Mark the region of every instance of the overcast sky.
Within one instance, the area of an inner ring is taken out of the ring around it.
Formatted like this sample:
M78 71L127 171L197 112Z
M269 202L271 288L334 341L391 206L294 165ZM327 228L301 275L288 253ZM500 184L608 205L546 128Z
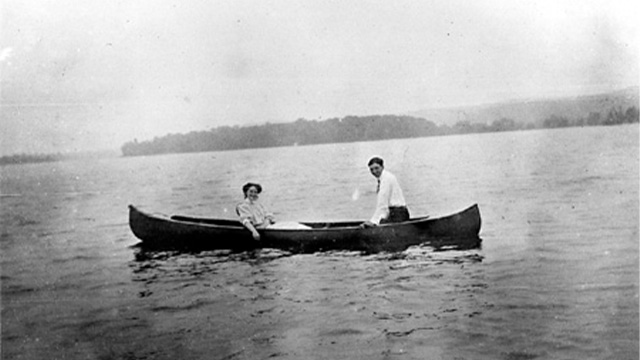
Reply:
M433 107L494 102L499 100L600 92L638 85L638 5L632 0L548 0L420 1L236 0L134 0L2 0L0 41L1 121L0 156L20 152L67 152L118 148L125 142L228 125L255 124L359 115L401 113Z

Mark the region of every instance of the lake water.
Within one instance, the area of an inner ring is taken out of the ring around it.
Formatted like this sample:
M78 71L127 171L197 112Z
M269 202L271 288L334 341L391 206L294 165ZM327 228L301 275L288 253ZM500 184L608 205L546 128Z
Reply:
M1 167L2 359L534 359L639 359L639 327L639 134L637 125L559 129L222 152L92 160ZM233 218L234 205L242 199L241 185L250 180L263 184L261 200L271 207L279 220L327 220L368 219L375 203L375 181L365 165L373 154L384 157L388 169L398 176L413 215L446 215L478 202L483 218L480 250L435 252L418 246L401 253L364 255L348 252L293 255L274 250L235 254L220 251L192 253L142 251L128 227L127 204L136 204L151 212Z

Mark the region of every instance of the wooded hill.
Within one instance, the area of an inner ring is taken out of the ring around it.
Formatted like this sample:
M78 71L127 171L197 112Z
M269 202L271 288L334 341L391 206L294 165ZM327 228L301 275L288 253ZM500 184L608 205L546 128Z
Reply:
M477 107L450 109L448 117L458 111L459 120L450 125L450 117L438 125L432 120L438 120L431 114L427 118L404 115L349 116L342 118L335 118L322 121L301 119L294 122L241 127L222 126L206 131L192 132L185 134L172 134L140 142L136 140L124 144L121 149L124 156L150 155L155 154L213 151L254 148L381 140L385 139L436 136L467 133L524 130L528 129L585 126L612 125L638 122L638 87L608 94L530 102L513 102ZM483 122L478 119L492 119Z
M599 113L604 116L611 109L626 109L633 106L638 107L639 97L639 90L637 86L602 94L545 99L509 101L491 104L433 109L428 109L410 112L406 115L424 118L435 121L439 124L452 126L459 122L482 123L490 123L498 119L511 119L519 123L530 124L534 127L542 127L545 120L551 117L556 116L571 119L587 118L592 113Z

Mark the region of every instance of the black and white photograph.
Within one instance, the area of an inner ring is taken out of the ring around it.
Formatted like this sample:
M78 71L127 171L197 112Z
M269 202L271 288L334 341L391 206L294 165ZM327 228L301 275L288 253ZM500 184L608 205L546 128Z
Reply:
M637 360L640 356L640 196L639 3L629 0L448 0L348 1L326 0L5 0L0 3L0 359L5 360L256 360L415 360Z

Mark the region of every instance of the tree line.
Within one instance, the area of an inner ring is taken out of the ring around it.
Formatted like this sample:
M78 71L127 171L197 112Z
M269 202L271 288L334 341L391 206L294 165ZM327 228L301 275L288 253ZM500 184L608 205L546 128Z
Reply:
M267 124L252 126L225 126L214 128L209 131L198 131L185 134L171 134L141 142L134 140L123 145L121 149L124 156L133 156L159 154L232 150L240 149L273 147L368 141L401 138L410 138L459 134L507 131L584 126L614 125L639 122L639 112L637 107L633 106L623 111L621 108L612 108L605 116L598 112L592 112L587 117L572 119L554 115L545 119L539 124L518 122L509 118L501 118L489 124L483 123L459 122L452 126L436 124L423 118L393 115L357 116L349 116L342 118L334 118L322 121L299 119L292 123Z
M571 119L565 116L552 115L544 119L539 124L518 122L509 118L501 118L489 124L483 123L459 122L452 126L436 124L423 118L407 116L386 115L366 116L349 116L342 118L335 118L323 121L300 119L292 123L270 124L246 127L234 126L223 126L207 131L192 132L185 134L171 134L148 141L140 142L136 140L124 144L121 148L123 156L132 156L174 153L199 152L255 148L380 140L396 138L408 138L459 134L510 131L550 128L617 125L639 122L639 110L635 105L625 109L612 107L605 115L599 112L591 112L587 116ZM0 157L0 166L4 165L60 161L68 157L61 154L42 154L17 154Z

